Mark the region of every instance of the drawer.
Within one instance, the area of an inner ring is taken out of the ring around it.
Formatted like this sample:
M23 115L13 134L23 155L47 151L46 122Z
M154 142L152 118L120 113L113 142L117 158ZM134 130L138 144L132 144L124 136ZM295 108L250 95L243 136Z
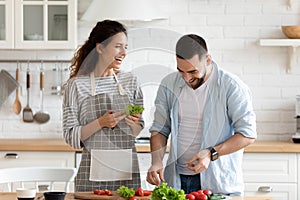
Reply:
M297 183L297 158L296 153L244 153L243 165L244 181L247 182L259 182L292 183Z
M24 151L1 151L0 154L0 168L17 167L41 166L52 167L75 167L75 152L46 152Z
M273 200L296 200L297 198L297 184L279 183L266 183L262 182L260 183L245 183L245 196L269 196L273 197Z

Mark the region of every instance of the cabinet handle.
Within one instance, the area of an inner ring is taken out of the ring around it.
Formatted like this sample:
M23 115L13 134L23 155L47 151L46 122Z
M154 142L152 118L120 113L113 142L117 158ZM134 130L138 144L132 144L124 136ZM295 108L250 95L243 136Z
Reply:
M260 186L258 189L258 191L263 192L271 192L272 191L272 187L270 186Z
M5 158L8 159L18 159L19 157L17 153L6 153Z

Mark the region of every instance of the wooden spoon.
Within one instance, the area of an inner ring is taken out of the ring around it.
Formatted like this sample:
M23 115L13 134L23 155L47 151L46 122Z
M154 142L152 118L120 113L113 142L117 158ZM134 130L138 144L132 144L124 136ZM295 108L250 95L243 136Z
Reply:
M13 110L17 115L20 114L22 107L21 103L19 99L19 89L18 91L19 85L16 89L16 96L15 100L13 104ZM16 79L19 84L19 66L17 66L16 73Z

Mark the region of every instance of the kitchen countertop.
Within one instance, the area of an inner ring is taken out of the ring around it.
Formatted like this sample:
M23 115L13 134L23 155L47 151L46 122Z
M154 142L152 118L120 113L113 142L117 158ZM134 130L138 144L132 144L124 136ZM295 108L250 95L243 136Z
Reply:
M250 145L245 148L245 152L254 153L263 153L261 152L268 153L300 153L300 144L298 144L288 141L255 141L254 143ZM150 151L150 149L149 145L143 144L139 145L137 145L137 151L140 152L145 153Z
M231 200L272 200L272 197L253 196L248 196L243 197L232 197ZM0 199L11 200L16 200L17 198L16 193L14 192L0 192ZM76 200L73 193L68 193L65 198L65 200Z
M63 139L0 139L0 151L81 151L71 147L67 144L65 143Z
M81 149L75 149L66 144L63 139L0 139L0 151L68 151L81 152ZM296 144L292 142L288 141L257 141L245 148L245 152L258 153L300 153L300 144ZM149 144L136 144L137 152L141 153L145 153L150 152L150 148Z

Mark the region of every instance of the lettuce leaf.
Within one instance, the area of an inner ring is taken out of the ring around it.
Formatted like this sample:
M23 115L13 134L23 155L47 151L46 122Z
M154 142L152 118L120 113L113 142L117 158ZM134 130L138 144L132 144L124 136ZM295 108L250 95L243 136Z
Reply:
M143 112L144 110L144 108L142 106L138 105L132 105L130 104L125 107L125 111L126 115L130 115L139 114Z

